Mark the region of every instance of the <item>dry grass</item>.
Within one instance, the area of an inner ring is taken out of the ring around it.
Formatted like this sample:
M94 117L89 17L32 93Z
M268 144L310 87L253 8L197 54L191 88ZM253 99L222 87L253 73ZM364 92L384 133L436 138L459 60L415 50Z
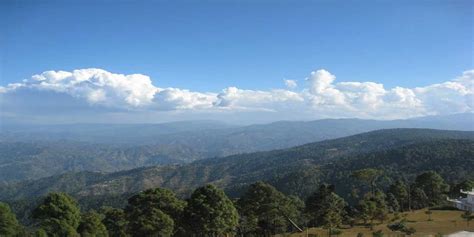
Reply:
M427 210L418 210L418 211L403 213L403 217L407 219L407 226L416 228L416 232L413 236L420 237L429 236L433 236L439 233L443 234L448 234L463 230L468 231L474 231L474 221L471 221L468 227L466 221L461 218L462 211L454 211L434 210L432 214L432 221L428 221L428 215L424 213ZM401 234L403 233L390 231L387 227L388 222L374 226L373 230L371 230L367 227L363 226L356 226L352 228L348 227L341 227L342 233L339 237L355 237L359 233L363 233L365 237L371 237L373 231L382 230L386 237L404 236ZM324 237L328 236L327 231L319 228L312 228L308 230L308 236L313 236ZM286 236L293 237L307 237L306 233L297 233L293 234L276 235L280 237Z

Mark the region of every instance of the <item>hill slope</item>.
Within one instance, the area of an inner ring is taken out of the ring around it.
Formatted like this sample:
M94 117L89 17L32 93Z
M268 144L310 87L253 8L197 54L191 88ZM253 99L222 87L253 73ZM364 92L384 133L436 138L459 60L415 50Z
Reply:
M170 164L180 164L211 157L220 157L248 152L265 151L285 148L328 139L332 139L385 128L425 128L474 130L474 114L460 114L451 116L429 117L407 120L382 121L353 119L329 119L304 122L300 121L286 121L246 126L235 126L213 121L190 121L161 124L125 124L121 125L93 124L26 126L4 126L0 132L0 180L6 182L34 179L69 172L86 171L111 172L147 166Z
M307 195L321 182L335 183L340 194L347 194L354 182L350 177L352 171L368 167L383 168L388 179L403 176L408 178L427 170L434 170L440 173L451 182L467 178L474 178L474 174L469 169L474 166L474 132L447 131L418 129L390 129L371 132L338 139L308 144L288 149L237 155L221 158L207 159L184 165L161 166L142 168L108 174L81 172L62 175L0 187L0 199L16 199L42 195L51 191L66 191L81 196L120 194L139 191L148 188L160 186L170 188L183 195L200 185L212 182L224 188L231 196L238 196L243 187L258 180L264 180L274 185L280 190L288 194L293 194L303 197Z

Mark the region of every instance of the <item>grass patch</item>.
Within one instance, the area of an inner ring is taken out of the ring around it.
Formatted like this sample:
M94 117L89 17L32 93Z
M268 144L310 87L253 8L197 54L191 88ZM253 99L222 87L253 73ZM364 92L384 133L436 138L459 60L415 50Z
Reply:
M474 232L474 221L471 221L468 227L465 220L461 218L463 211L455 210L432 210L431 219L432 220L428 221L428 216L425 212L428 210L426 209L402 213L403 218L405 218L407 227L413 227L417 232L411 236L417 237L444 235L464 230L465 231L470 231ZM353 227L343 226L339 229L343 232L337 237L354 237L361 233L362 233L364 237L372 237L372 232L381 231L386 236L390 236L396 234L402 234L399 232L395 232L388 229L387 225L390 222L386 222L382 224L375 224L372 231L367 226L357 225ZM309 236L327 237L327 231L320 228L312 228L308 230ZM306 237L306 232L302 233L295 233L288 235L275 235L279 237L283 236L298 237Z

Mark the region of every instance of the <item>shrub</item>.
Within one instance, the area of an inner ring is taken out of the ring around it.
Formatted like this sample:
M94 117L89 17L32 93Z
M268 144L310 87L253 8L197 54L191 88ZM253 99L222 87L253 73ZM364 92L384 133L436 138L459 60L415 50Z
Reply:
M401 222L397 222L389 224L386 226L392 231L402 231L407 228L404 221L399 221Z
M411 227L404 229L403 232L408 235L410 235L416 232L416 229L412 227Z
M373 235L373 237L383 237L384 235L382 231L380 230L377 231L372 233Z
M338 235L342 234L342 231L338 229L333 229L330 231L331 235Z

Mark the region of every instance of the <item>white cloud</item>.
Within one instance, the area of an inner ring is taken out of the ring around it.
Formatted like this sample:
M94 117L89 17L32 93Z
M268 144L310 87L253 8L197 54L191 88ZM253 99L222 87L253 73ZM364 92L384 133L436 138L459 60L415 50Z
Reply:
M155 102L156 108L161 109L169 110L180 109L208 109L212 108L217 98L215 93L207 93L193 92L188 90L175 88L168 88L164 89L158 89L153 101Z
M301 95L295 92L280 89L276 90L267 91L245 90L239 89L235 87L228 87L221 92L217 96L217 101L213 104L219 108L234 109L267 110L272 111L281 104L289 103L294 102L301 102L304 100Z
M14 90L21 88L28 88L46 91L50 91L64 93L74 97L84 99L89 103L94 104L120 108L125 107L138 107L150 104L153 98L157 88L152 85L151 79L147 76L140 74L135 74L127 75L111 73L101 69L93 69L88 69L74 70L73 72L57 71L46 71L41 74L32 76L32 80L24 82L23 84L13 86L9 85L7 89Z
M284 82L287 88L292 89L296 88L298 85L297 86L297 82L296 80L292 80L286 79L288 80L284 80Z
M1 115L20 113L30 110L36 113L49 111L51 116L55 116L57 110L72 111L80 109L82 111L89 110L95 113L115 111L126 113L148 112L173 113L179 112L194 113L194 117L199 113L221 115L230 113L250 113L270 113L274 120L289 118L311 119L326 117L352 117L385 119L404 118L427 115L474 112L474 70L465 71L460 77L441 83L413 88L396 87L388 89L376 82L365 82L337 81L336 76L323 69L312 72L306 80L308 85L298 91L294 90L298 86L295 80L284 80L287 89L258 90L242 89L235 87L228 87L219 92L199 92L178 88L161 88L153 84L148 76L140 74L123 75L92 68L69 71L47 71L22 82L9 84L0 88L0 104L2 108Z

